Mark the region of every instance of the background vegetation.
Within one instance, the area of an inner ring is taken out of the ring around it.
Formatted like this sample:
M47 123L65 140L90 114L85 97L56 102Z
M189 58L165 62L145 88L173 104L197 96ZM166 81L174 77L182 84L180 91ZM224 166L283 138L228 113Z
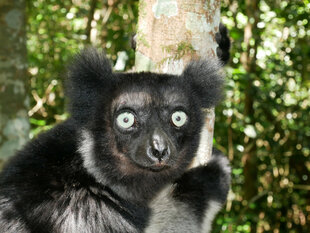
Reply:
M309 59L310 55L309 26L310 0L222 0L222 21L229 27L233 45L231 62L227 69L226 100L216 109L215 146L229 156L233 166L233 184L226 207L216 220L213 232L290 232L307 233L310 228L310 71ZM119 52L125 51L128 57L126 68L130 68L134 62L134 52L130 47L131 37L136 28L138 0L92 0L88 1L76 0L27 0L27 40L28 58L31 87L31 108L29 112L31 125L31 137L67 118L63 89L63 80L65 76L65 66L70 56L88 44L104 49L115 65Z

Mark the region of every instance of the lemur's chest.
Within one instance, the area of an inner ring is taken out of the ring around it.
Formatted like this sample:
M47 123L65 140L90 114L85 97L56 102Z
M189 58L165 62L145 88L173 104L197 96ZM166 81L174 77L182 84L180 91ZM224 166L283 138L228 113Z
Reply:
M149 209L129 203L112 196L110 194L102 192L96 194L89 190L80 189L73 192L64 193L52 202L42 203L35 212L37 213L39 220L41 217L42 222L47 222L49 226L53 226L52 232L63 233L98 233L102 232L125 233L135 233L142 232L146 225Z

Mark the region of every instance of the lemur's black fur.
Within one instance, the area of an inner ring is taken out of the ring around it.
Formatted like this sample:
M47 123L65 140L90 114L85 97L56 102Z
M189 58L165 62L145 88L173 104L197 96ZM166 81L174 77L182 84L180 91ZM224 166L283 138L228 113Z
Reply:
M221 97L223 79L219 73L222 64L215 59L191 62L181 75L158 74L146 72L138 73L114 73L105 55L92 49L86 49L77 56L69 68L67 91L71 116L68 120L31 141L10 160L0 175L0 233L51 233L142 232L194 232L206 229L211 224L210 220L225 201L230 183L230 174L228 160L223 156L215 153L207 165L187 170L197 150L204 117L201 109L215 106ZM221 26L216 39L220 47L217 51L224 64L228 61L230 43L227 37L227 30Z

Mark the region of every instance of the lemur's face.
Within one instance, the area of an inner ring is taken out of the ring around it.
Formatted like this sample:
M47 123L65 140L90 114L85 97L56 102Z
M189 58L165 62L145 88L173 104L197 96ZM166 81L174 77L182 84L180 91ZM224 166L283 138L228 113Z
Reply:
M104 55L92 50L86 50L77 56L69 71L69 84L67 88L67 92L70 99L70 111L81 132L80 142L78 150L82 156L84 168L102 184L115 184L115 189L122 187L128 187L129 182L138 194L140 186L152 192L159 186L171 181L182 174L190 164L197 150L199 142L199 137L203 124L202 108L214 107L221 95L222 79L219 73L220 65L212 59L208 61L193 61L186 67L181 75L172 75L152 73L114 73L111 68L107 59Z
M98 101L97 111L93 125L92 130L98 154L102 153L102 160L106 160L107 155L111 157L121 174L128 176L137 174L155 176L166 175L183 171L190 163L195 154L199 140L199 134L203 125L201 108L198 102L198 98L193 95L188 87L178 77L166 75L158 75L142 73L140 74L124 74L124 76L120 76L120 80L110 91L110 102ZM109 151L106 150L108 145Z
M193 133L200 134L193 129L201 128L201 124L200 108L194 109L190 105L192 100L186 95L187 92L177 85L172 88L168 82L163 82L150 87L144 83L133 83L123 86L121 90L117 91L117 95L111 104L110 113L111 111L110 125L113 137L109 138L115 146L113 151L117 157L122 157L138 169L143 169L150 172L159 172L171 169L176 169L182 164L188 164L190 161L189 157L194 157L193 151L189 151L190 148L195 146L192 141L197 139Z

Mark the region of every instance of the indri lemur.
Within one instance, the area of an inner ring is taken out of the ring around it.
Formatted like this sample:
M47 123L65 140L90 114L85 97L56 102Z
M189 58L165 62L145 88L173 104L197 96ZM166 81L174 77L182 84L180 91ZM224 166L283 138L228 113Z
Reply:
M230 170L228 160L218 153L214 153L207 165L188 169L196 152L204 119L204 115L201 109L215 106L222 94L222 78L218 71L229 58L229 41L226 28L221 26L216 38L219 45L217 52L222 62L214 58L204 61L192 61L180 75L158 74L146 72L136 73L114 73L105 55L92 49L86 49L76 56L69 68L67 92L71 117L63 123L44 133L29 143L12 158L2 172L0 178L0 233L85 233L114 232L119 233L158 232L209 232L213 218L225 202L230 184Z

